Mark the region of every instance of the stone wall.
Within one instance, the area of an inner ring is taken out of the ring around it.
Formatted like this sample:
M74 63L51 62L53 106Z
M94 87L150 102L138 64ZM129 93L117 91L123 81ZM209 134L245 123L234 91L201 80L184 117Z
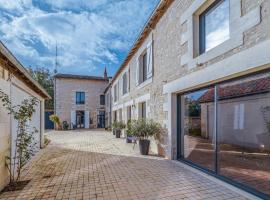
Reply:
M8 115L8 113L5 108L1 105L0 106L0 190L7 184L9 180L8 171L6 167L5 166L5 158L6 156L10 156L10 151L11 133L10 122L10 118ZM7 94L10 95L10 82L1 78L0 79L0 89Z
M175 146L176 136L175 113L176 109L172 104L174 94L164 91L164 87L170 86L170 84L182 79L198 71L202 71L222 61L226 63L226 59L230 57L264 42L270 39L270 1L266 0L252 1L254 0L230 0L240 6L239 13L235 13L242 22L238 25L243 32L239 37L240 41L239 45L234 46L229 43L224 47L230 50L220 54L224 49L215 52L215 49L206 56L202 56L198 61L205 60L207 61L196 65L194 58L188 59L187 54L190 47L188 38L190 35L186 34L188 30L188 25L184 17L188 16L192 17L192 13L184 13L195 5L205 1L195 0L175 0L157 24L143 44L125 68L130 68L131 75L130 80L130 92L119 99L119 101L113 104L113 110L119 110L121 107L123 111L123 116L125 116L125 107L131 104L135 104L135 110L133 113L133 118L137 118L137 110L138 106L135 102L136 99L147 94L151 97L147 100L148 114L148 118L153 118L164 125L168 129L168 133L161 138L161 146L164 151L160 151L169 158L174 158L176 151ZM153 64L154 64L152 81L144 87L136 86L135 82L136 70L136 61L139 53L144 46L148 43L151 38L153 39ZM195 79L205 78L204 84L220 77L215 74L208 73L208 77L196 77ZM192 83L193 80L187 80L186 85L181 91L192 89L188 82ZM251 18L254 23L248 27L245 23L250 22ZM120 74L114 82L113 85L119 80ZM240 70L235 60L235 68ZM181 92L175 89L174 93ZM235 48L230 49L231 45ZM223 70L226 70L225 65Z
M100 110L104 110L105 106L100 106L100 95L103 94L105 89L108 84L108 81L100 80L77 79L63 78L56 78L56 96L55 94L56 108L55 106L56 111L55 113L59 116L61 121L67 121L70 125L71 121L71 111L81 110L82 111L89 111L91 120L94 124L90 124L90 128L97 128L97 112ZM76 105L76 92L85 92L85 105Z

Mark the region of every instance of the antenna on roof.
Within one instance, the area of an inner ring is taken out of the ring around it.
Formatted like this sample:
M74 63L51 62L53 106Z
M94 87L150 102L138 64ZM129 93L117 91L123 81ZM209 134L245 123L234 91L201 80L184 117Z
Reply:
M55 65L54 74L57 74L59 65L58 60L58 45L56 40L55 56Z

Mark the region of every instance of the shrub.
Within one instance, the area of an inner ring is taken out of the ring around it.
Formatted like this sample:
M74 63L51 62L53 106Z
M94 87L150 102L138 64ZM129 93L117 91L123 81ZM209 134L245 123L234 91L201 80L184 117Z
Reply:
M50 115L49 119L54 123L58 126L56 127L60 127L61 125L60 118L56 115Z
M115 121L112 125L113 130L121 130L125 128L126 127L125 122L124 124L121 120L120 122Z
M133 134L131 128L132 121L130 120L128 120L126 127L126 131L127 137L129 137L133 136Z
M160 124L151 120L144 119L140 119L131 122L131 128L130 130L133 135L141 140L143 139L147 139L150 137L154 136L154 137L158 134L162 132L163 129L162 128Z
M63 128L64 130L68 130L69 126L68 122L67 121L63 121L62 126L63 124Z
M53 114L54 115L50 115L50 117L49 117L51 121L59 125L60 125L60 120L58 116Z

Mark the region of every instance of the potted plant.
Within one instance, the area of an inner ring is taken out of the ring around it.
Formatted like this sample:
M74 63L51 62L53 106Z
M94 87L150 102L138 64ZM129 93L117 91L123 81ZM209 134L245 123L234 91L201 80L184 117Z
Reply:
M116 136L116 138L120 138L121 134L121 131L126 127L125 122L124 124L121 120L120 122L117 122L115 134Z
M132 133L139 141L139 145L140 153L143 155L148 155L150 146L150 142L149 138L151 137L155 137L157 134L161 133L162 129L160 124L153 121L154 120L138 119L140 120L133 121L131 124L131 129Z
M112 123L112 130L114 136L117 128L118 122L116 121Z
M133 136L132 138L133 134L132 136L131 124L131 120L128 120L126 128L127 128L126 131L126 143L132 143L132 142Z
M67 121L63 121L62 126L63 126L63 130L68 130L69 129L69 125Z
M50 117L49 117L52 122L54 122L55 126L55 129L58 130L60 129L61 125L60 118L56 115L50 115Z

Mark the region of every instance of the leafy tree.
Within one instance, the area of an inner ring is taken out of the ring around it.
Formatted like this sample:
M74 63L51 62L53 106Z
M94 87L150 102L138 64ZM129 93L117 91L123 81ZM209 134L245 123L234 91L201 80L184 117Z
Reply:
M34 69L30 67L29 66L28 70L32 77L45 89L52 98L53 99L47 100L45 102L45 109L54 109L54 100L53 102L54 96L54 82L52 73L47 69L43 67L39 67Z

